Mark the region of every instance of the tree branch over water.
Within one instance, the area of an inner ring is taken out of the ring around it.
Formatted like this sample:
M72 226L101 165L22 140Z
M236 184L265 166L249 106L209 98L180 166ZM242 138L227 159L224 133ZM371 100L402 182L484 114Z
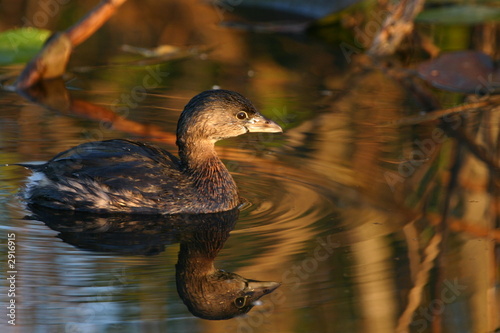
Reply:
M18 90L26 89L45 79L50 79L62 76L64 73L72 51L74 48L83 42L102 26L126 0L104 0L90 12L84 18L64 32L58 32L48 39L43 48L26 66L16 81L15 85Z

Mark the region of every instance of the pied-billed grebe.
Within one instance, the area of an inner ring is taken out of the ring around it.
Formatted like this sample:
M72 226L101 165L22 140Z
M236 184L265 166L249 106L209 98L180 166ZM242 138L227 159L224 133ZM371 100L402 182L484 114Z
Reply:
M121 140L111 140L84 143L59 154L45 164L37 165L21 164L35 171L23 194L29 204L39 205L59 209L106 213L116 212L154 214L206 213L230 210L240 204L237 188L230 174L216 154L214 143L219 140L240 135L249 132L282 132L281 127L274 122L263 117L247 99L238 93L226 90L209 90L196 95L184 108L177 125L177 143L179 151L179 159L162 149L143 143Z

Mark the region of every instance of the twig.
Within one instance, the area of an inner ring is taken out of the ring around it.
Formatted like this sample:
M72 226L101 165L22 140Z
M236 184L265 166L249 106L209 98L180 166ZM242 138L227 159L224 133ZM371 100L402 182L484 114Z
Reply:
M421 302L423 289L427 283L429 278L429 272L434 265L434 261L440 251L439 248L442 238L441 234L437 232L429 242L424 252L425 257L422 263L420 264L413 287L410 291L408 297L408 303L406 309L399 318L396 330L397 333L405 333L409 332L409 326L412 321L413 314Z
M63 76L73 48L80 44L90 36L106 22L121 4L127 0L104 0L95 8L90 12L80 21L65 32L55 33L45 44L43 48L26 66L16 81L15 88L19 90L24 90L34 85L42 80Z
M404 37L411 33L413 30L415 18L424 6L425 0L401 0L395 7L391 15L386 18L382 27L376 36L372 43L372 45L368 51L368 54L372 56L387 56L393 54L399 46Z
M486 164L492 171L494 177L496 178L500 177L500 163L498 159L491 155L485 147L481 145L476 143L474 139L463 129L454 130L449 128L451 135L453 135L458 139L463 141L467 147L475 156Z
M73 46L74 47L80 44L93 34L97 30L112 16L119 6L123 4L126 0L104 0L83 18L77 23L68 29L67 29L66 33Z
M476 110L493 104L493 101L486 100L488 101L483 101L470 103L461 105L454 107L442 110L438 110L415 116L407 117L383 124L392 126L394 125L399 126L404 126L420 124L424 122L432 121L450 115L467 111Z
M482 238L491 239L500 244L500 230L496 229L492 229L485 227L466 222L462 220L456 219L452 219L450 218L448 223L451 230L458 232L464 232L472 236Z

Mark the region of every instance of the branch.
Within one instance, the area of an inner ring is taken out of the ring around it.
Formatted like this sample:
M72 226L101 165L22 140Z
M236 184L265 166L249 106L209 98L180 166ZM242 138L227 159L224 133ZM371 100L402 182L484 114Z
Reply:
M127 0L104 0L76 24L65 31L67 32L57 32L48 39L43 48L26 66L16 81L15 86L17 90L24 90L34 85L42 80L63 76L73 48L82 43L106 22L114 13L120 5Z
M424 6L426 0L401 0L395 7L392 13L387 17L378 33L372 43L372 45L368 51L368 54L374 56L387 56L393 54L399 46L402 40L413 31L415 17L420 13Z

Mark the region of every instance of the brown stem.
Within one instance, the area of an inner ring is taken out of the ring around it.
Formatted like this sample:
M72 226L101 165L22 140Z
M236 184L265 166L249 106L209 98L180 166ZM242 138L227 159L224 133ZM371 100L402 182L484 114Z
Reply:
M84 18L64 32L54 34L46 43L43 48L25 67L15 83L15 87L19 90L24 90L34 85L43 80L50 79L63 76L73 48L83 42L106 22L121 4L127 0L103 0L96 8L89 13Z
M119 6L123 4L126 0L104 0L83 18L77 23L68 29L67 29L66 33L73 46L74 47L80 44L93 34L97 30L112 16Z

